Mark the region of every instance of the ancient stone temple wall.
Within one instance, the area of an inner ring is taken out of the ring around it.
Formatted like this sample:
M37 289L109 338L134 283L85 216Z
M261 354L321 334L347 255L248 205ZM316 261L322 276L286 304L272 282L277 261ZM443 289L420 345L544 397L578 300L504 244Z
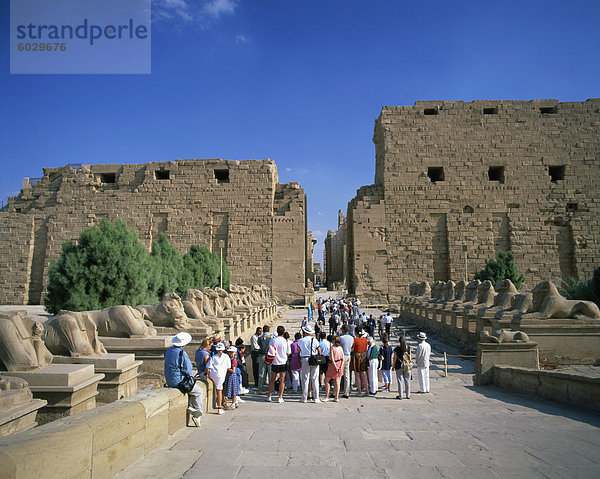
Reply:
M385 213L374 211L373 199L361 192L348 205L349 261L354 263L348 274L350 290L391 300L407 292L409 283L416 277L438 280L470 278L501 250L511 250L529 285L543 279L566 275L583 278L600 265L600 194L596 182L600 175L600 99L559 103L555 100L447 102L416 102L414 106L384 107L375 125L376 166L375 187L381 189L376 203ZM377 276L386 276L387 286L374 285L373 260L385 255L385 267L377 267Z
M274 295L280 299L284 298L288 301L303 297L306 281L305 276L307 255L306 206L306 196L297 182L283 185L278 185L274 199L273 236L273 252L272 281Z
M326 284L328 289L334 289L334 284L344 282L346 274L346 218L340 210L338 213L338 228L335 232L329 231L325 240L325 247L324 251L325 259Z
M44 177L33 182L27 179L19 196L11 199L0 213L0 302L18 304L39 304L43 298L50 259L59 257L62 243L67 240L76 240L83 229L99 223L102 218L112 220L121 219L138 233L141 241L150 249L152 240L164 232L171 243L184 254L191 244L200 244L219 254L222 240L224 258L231 270L234 283L275 285L272 292L283 300L290 300L303 295L306 253L303 240L297 251L282 249L279 239L287 234L305 237L305 194L298 184L279 185L275 162L268 160L229 161L216 160L181 160L132 165L73 165L66 167L44 169ZM276 275L283 263L290 273L283 278Z

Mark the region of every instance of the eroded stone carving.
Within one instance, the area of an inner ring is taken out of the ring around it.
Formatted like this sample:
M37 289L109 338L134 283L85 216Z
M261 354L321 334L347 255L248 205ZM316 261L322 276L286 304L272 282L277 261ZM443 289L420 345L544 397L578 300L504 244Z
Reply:
M521 342L529 342L529 338L527 334L521 331L506 330L502 329L497 331L495 335L491 335L486 331L482 331L480 334L480 342L487 343L498 343Z
M452 305L455 304L461 303L464 299L465 295L465 289L466 283L464 280L460 280L455 284L454 289L454 294L452 298L452 300L447 303L447 307Z
M224 317L226 316L221 305L219 301L219 296L217 292L208 287L204 287L202 291L204 294L205 302L209 303L211 308L214 313L214 316L219 317Z
M493 306L496 293L493 285L490 280L486 280L481 283L477 289L477 298L475 302L470 309L476 308L480 311Z
M218 299L225 316L230 316L235 314L235 305L229 293L220 287L216 287L214 291L218 294Z
M0 314L0 358L6 371L24 371L38 369L44 367L52 362L52 355L45 345L42 338L44 330L42 325L28 317L26 311L11 311Z
M440 281L435 281L431 287L431 297L429 301L430 302L436 302L438 301L442 298L443 294L443 290L445 286L445 283Z
M481 283L479 280L473 280L466 284L464 293L463 302L455 303L453 309L469 307L476 304L478 292L478 289Z
M445 302L451 301L454 296L454 289L457 285L451 280L444 282L444 286L442 289L442 301Z
M522 293L516 294L510 299L510 308L499 311L495 314L495 319L507 319L510 317L531 311L533 304L533 296L531 292Z
M184 307L180 297L175 293L166 293L161 301L155 305L140 305L135 308L142 314L143 319L150 321L153 325L158 326L174 327L179 330L184 330L192 327L185 313Z
M252 306L249 300L248 296L244 287L238 285L230 284L229 288L230 292L237 300L237 305L240 307L250 307Z
M256 304L257 303L261 305L265 304L265 299L263 295L263 286L261 285L253 285L252 288L252 294L256 300Z
M496 315L500 311L506 310L510 307L512 298L519 293L513 283L509 279L505 279L499 282L498 282L495 288L496 294L492 307L480 312L480 315L484 315L490 317Z
M58 314L48 321L45 325L42 337L48 350L54 354L62 355L67 354L73 357L78 357L84 355L100 355L108 353L98 338L98 329L97 324L94 319L96 313L100 313L103 311L74 312L61 310Z
M184 295L182 299L182 303L184 308L185 315L189 318L199 319L204 316L203 305L203 295L202 291L194 289L188 289Z
M428 281L423 281L419 284L418 295L416 296L423 297L429 297L431 294L431 287Z
M600 311L597 305L589 301L573 300L569 300L560 295L555 285L550 281L542 281L536 285L532 292L533 297L532 302L531 312L523 313L519 318L520 320L537 319L600 319Z

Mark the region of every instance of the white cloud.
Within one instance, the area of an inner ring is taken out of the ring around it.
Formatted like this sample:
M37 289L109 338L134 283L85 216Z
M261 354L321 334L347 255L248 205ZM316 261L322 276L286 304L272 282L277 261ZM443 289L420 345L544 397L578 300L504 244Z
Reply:
M163 0L163 1L165 5L166 6L170 8L182 8L186 9L188 7L185 0Z
M320 216L321 216L325 215L320 211L319 211L316 213Z
M285 170L285 172L292 173L299 176L305 175L309 172L308 169L304 168L294 168L286 167Z
M237 0L210 0L204 7L204 11L211 16L217 18L224 14L233 14L237 5Z
M315 238L319 238L324 236L324 232L319 230L316 230L312 232L313 237Z
M247 43L248 40L247 39L243 34L237 34L235 38L237 44L238 43Z
M153 0L152 5L153 20L158 21L167 21L189 23L199 23L205 26L213 20L219 19L222 15L235 13L239 0Z

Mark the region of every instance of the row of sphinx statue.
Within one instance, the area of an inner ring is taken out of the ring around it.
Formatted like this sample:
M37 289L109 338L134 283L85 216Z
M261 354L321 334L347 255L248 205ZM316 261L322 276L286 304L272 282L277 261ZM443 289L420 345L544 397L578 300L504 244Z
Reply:
M114 306L100 310L79 312L63 310L43 324L30 318L24 310L0 314L0 358L6 371L35 369L51 363L53 354L68 355L73 357L107 353L99 337L147 338L157 335L157 326L185 330L201 329L208 335L221 332L224 318L238 317L254 309L258 310L275 304L276 299L271 298L269 287L255 284L252 288L231 284L228 292L221 288L196 290L188 289L182 299L177 293L167 293L158 304L133 307L126 305Z
M570 300L561 295L553 281L541 281L530 291L519 293L514 284L507 278L494 285L488 280L482 282L479 280L454 282L450 281L445 282L437 281L432 284L426 281L411 283L409 290L409 296L404 298L403 302L408 303L416 301L423 305L442 306L447 310L458 311L476 316L492 318L500 320L508 317L515 321L554 319L600 319L600 311L597 305L591 301Z

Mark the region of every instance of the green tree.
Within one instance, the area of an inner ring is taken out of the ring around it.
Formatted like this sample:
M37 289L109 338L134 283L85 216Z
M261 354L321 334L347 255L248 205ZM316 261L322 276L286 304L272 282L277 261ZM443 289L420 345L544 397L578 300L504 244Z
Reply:
M44 302L47 310L54 314L63 309L78 311L103 308L123 304L134 306L150 302L156 302L157 296L148 290L151 282L152 268L150 257L134 231L128 229L125 223L118 219L114 224L107 220L102 220L99 226L85 229L80 235L76 246L69 241L63 244L61 257L50 265L48 277L48 292Z
M518 269L514 260L514 254L510 251L499 251L497 260L489 260L486 264L485 268L479 272L475 274L474 279L478 279L482 281L489 280L495 285L500 281L507 279L511 280L518 290L525 279L524 275L518 273Z
M189 250L183 257L183 269L180 278L179 285L181 294L188 288L196 289L201 289L204 287L214 288L220 285L220 257L206 248L198 245L191 245ZM231 281L231 275L228 266L223 261L223 288L227 288Z
M557 287L561 295L565 296L567 299L592 301L600 306L600 267L595 269L591 278L586 278L582 280L578 280L572 277L567 276L561 278L561 282Z
M162 298L165 293L179 291L179 285L182 275L182 271L184 267L182 257L178 250L169 242L165 234L161 233L157 240L153 241L151 255L154 265L153 278L153 282L150 286L150 290L156 292L158 298Z

